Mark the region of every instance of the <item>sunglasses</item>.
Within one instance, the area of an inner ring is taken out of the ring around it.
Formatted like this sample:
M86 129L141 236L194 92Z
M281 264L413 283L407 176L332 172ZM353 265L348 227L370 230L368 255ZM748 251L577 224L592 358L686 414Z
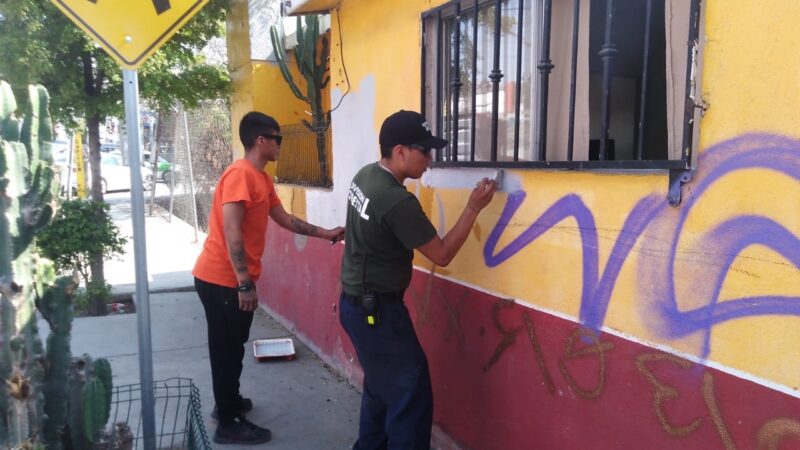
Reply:
M415 144L411 144L409 145L405 145L409 148L411 148L419 151L423 153L423 155L427 155L431 153L431 148Z
M263 137L268 139L272 139L276 141L277 145L281 145L283 137L282 135L268 135L264 134L258 136Z

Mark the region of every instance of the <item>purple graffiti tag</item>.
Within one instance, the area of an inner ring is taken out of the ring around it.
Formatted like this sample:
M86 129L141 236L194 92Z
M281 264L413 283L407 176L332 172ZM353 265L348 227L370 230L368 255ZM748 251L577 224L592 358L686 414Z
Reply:
M715 281L708 305L675 317L677 326L672 330L674 334L691 333L694 326L710 329L712 325L743 317L761 315L800 315L800 297L776 296L749 297L719 301L720 293L726 276L739 253L751 245L761 245L773 249L795 265L800 267L800 240L786 228L769 219L758 216L742 216L724 223L703 237L701 247L722 256L723 263L710 268L711 275ZM702 355L707 356L710 351L710 332L705 331Z
M509 194L506 204L498 222L493 229L488 238L484 250L484 259L487 266L492 267L496 266L507 260L540 236L563 220L569 217L574 217L578 224L582 243L583 257L583 275L582 298L589 298L597 282L598 264L598 240L594 218L591 212L585 205L580 197L574 194L570 194L561 198L546 211L520 235L495 255L494 251L501 236L510 223L511 219L526 197L526 193L520 190Z
M752 169L767 169L800 180L800 144L797 140L766 134L748 134L713 146L701 155L698 161L698 182L693 188L693 193L682 206L676 220L665 211L656 221L662 224L672 224L673 234L668 258L650 268L640 267L641 283L644 290L653 289L644 299L652 304L651 328L672 339L683 337L696 332L701 332L700 357L706 358L710 352L711 329L717 324L740 318L763 315L800 315L800 296L756 296L719 302L719 293L732 264L740 252L752 245L761 245L775 251L793 263L796 267L800 267L800 240L788 230L769 218L758 216L742 216L727 220L702 236L698 243L683 251L690 254L707 255L712 258L702 277L688 271L689 284L686 288L689 298L678 298L675 285L675 265L678 254L678 242L689 214L703 195L715 182L735 172Z
M688 217L705 192L717 181L735 172L752 169L764 169L774 171L800 181L800 141L784 137L766 134L748 134L718 144L703 152L698 159L698 172L680 208L673 208L658 194L649 195L641 199L630 212L616 241L602 275L599 279L598 235L593 214L577 194L568 194L557 201L506 247L497 251L498 242L527 195L523 190L509 194L506 204L484 247L484 259L487 266L494 267L506 261L560 222L573 216L579 226L583 258L582 268L583 283L581 297L580 322L595 330L602 329L612 293L620 271L630 252L645 230L655 238L644 247L638 266L639 290L644 294L640 304L642 316L649 329L669 339L678 339L698 332L701 344L697 351L705 359L710 351L710 337L713 327L722 322L759 315L800 315L800 297L767 295L719 301L719 296L725 279L738 255L749 246L760 245L775 251L800 268L800 238L770 218L751 215L729 218L704 235L695 243L679 252L683 255L702 255L704 271L686 270L681 273L685 291L689 294L679 302L676 290L676 263L679 253L678 244Z
M667 207L667 201L663 196L649 195L640 200L634 207L628 216L615 243L597 287L591 297L582 297L580 312L580 319L583 324L595 330L599 330L603 325L607 312L612 292L621 269L637 241L649 224L663 208Z
M592 329L598 330L602 327L614 285L624 262L641 234L649 223L666 204L666 200L654 195L646 196L638 202L628 216L610 255L602 276L598 282L599 263L597 231L594 218L591 212L577 195L571 194L563 197L553 205L523 233L495 255L494 251L503 232L526 196L522 190L509 195L507 203L498 222L490 234L484 249L485 262L490 267L496 266L511 257L544 233L568 217L574 217L578 223L582 242L583 262L583 281L580 316L581 322Z

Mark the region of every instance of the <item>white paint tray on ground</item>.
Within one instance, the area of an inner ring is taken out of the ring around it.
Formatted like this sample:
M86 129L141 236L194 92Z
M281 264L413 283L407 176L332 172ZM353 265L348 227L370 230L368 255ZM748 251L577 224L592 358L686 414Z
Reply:
M295 358L295 350L293 342L291 338L274 338L270 339L258 339L253 341L253 347L254 357L259 361L264 361L276 359L286 359L291 360Z

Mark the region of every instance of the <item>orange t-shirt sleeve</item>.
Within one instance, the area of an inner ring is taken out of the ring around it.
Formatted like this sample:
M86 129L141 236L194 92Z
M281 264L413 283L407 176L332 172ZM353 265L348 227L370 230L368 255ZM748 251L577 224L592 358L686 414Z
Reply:
M252 200L249 187L250 181L248 175L242 169L233 169L234 173L229 173L222 182L222 186L218 187L222 190L221 204L245 201L246 208L251 204Z

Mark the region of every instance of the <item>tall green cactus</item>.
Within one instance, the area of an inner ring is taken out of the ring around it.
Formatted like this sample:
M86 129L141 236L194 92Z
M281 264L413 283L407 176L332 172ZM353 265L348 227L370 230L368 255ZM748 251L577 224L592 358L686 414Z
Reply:
M71 442L71 448L78 449L91 449L101 436L110 413L110 365L106 359L100 359L94 362L87 354L79 358L75 358L69 369L69 380L67 398L69 416L63 426L64 439L68 434ZM53 448L48 442L48 449Z
M52 139L52 125L47 107L50 99L42 86L28 86L28 99L22 125L15 115L17 104L10 86L0 80L0 198L0 323L0 428L0 445L14 446L26 442L37 442L40 438L43 413L43 398L39 387L44 375L43 349L36 325L35 308L37 260L31 249L34 234L49 221L53 211L51 203L53 195L50 143Z
M278 29L274 25L270 29L270 37L281 72L283 77L296 97L310 105L312 116L312 122L303 120L304 125L316 135L317 154L324 185L329 185L330 181L328 173L326 133L330 125L330 112L326 112L323 108L322 90L330 83L329 68L329 41L326 35L320 33L319 15L306 15L305 20L305 27L303 27L301 17L297 16L297 44L294 48L295 61L299 72L306 82L306 95L302 93L289 70L287 58Z
M38 303L38 309L50 325L50 333L47 339L47 356L48 366L44 379L43 392L46 399L44 409L46 416L43 426L44 441L48 444L49 448L58 449L62 440L63 429L68 417L67 398L69 390L69 381L68 374L72 363L70 345L71 324L73 319L73 309L72 296L76 287L75 283L71 278L63 277L56 281L55 288L46 291Z
M0 80L0 448L36 448L47 442L48 449L60 449L69 432L70 408L74 405L79 412L90 410L75 425L80 437L68 447L88 450L108 419L111 385L110 364L105 360L91 361L88 356L72 361L69 343L73 317L72 304L75 282L69 277L56 278L52 263L38 257L32 245L37 232L49 222L53 214L52 203L57 185L53 180L51 147L52 125L48 110L49 96L42 86L30 86L22 124L16 117L17 104L10 86ZM46 357L37 330L35 312L37 306L50 325ZM76 391L78 399L70 403L70 390ZM87 380L91 387L84 393Z

